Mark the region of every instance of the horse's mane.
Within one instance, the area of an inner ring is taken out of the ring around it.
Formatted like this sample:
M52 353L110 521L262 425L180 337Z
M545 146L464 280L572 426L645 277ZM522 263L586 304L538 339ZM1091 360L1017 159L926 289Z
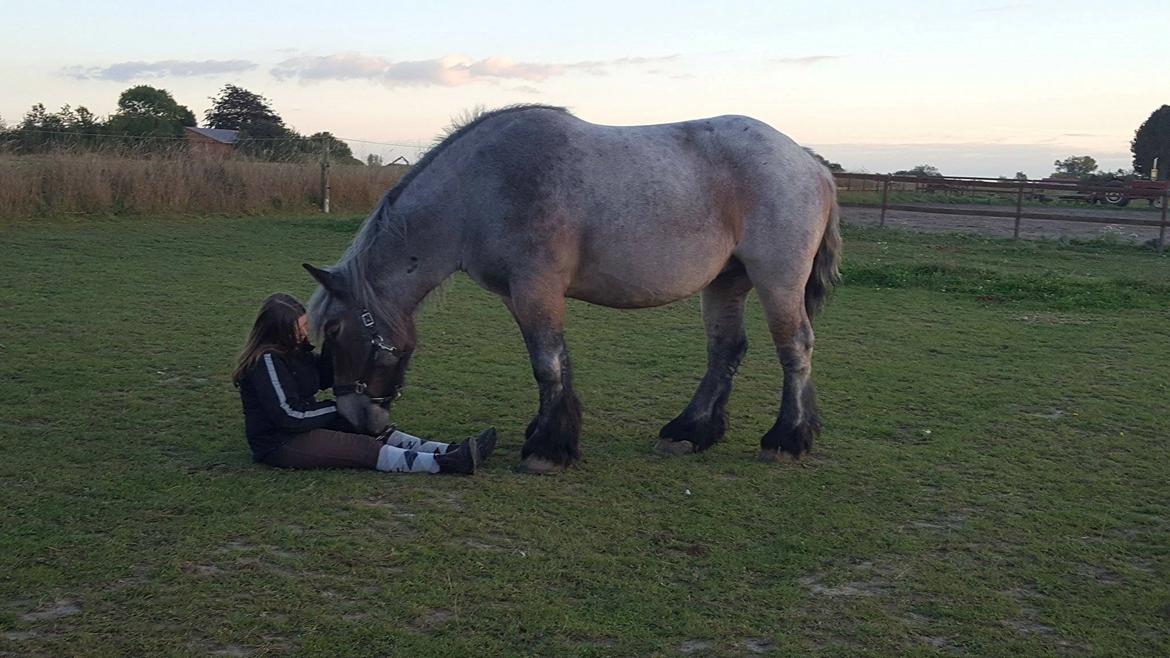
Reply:
M448 147L486 121L497 116L535 109L549 110L569 114L567 108L540 104L516 104L488 111L482 108L477 108L458 117L437 137L435 143L398 181L381 199L367 218L339 262L333 269L348 283L353 302L370 310L378 319L395 328L400 326L402 318L397 315L402 311L388 307L373 288L370 275L370 252L385 230L394 230L402 241L406 241L407 229L404 217L399 215L397 223L391 212L394 203L414 180ZM308 307L310 324L318 338L334 300L332 294L320 287L311 298Z

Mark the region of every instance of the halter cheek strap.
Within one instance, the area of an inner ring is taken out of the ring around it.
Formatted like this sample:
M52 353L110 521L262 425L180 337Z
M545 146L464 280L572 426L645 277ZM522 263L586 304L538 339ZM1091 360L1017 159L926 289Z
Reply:
M368 389L367 380L374 366L379 352L386 352L392 355L400 356L403 350L386 342L377 331L374 317L370 311L363 307L360 311L358 317L369 338L367 356L361 376L351 384L334 385L333 390L335 395L340 396L348 394L365 394ZM381 405L397 399L402 395L400 391L393 396L370 397L371 402Z

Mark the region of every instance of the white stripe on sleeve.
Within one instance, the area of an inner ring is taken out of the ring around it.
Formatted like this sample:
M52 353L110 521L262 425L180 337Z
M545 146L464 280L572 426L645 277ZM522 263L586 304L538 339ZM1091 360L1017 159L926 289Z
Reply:
M270 380L278 399L280 406L285 413L291 417L297 419L303 419L316 417L335 412L337 407L331 405L307 412L303 412L292 409L288 403L286 396L280 383L270 354L264 354L264 358Z

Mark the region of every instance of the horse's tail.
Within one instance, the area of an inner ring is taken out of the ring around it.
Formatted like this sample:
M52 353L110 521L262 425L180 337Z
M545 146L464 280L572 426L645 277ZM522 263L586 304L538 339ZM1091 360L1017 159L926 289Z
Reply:
M840 221L835 182L830 178L827 186L831 197L827 224L820 244L813 261L813 267L805 287L805 303L806 311L810 319L823 307L826 299L833 286L841 281L839 266L842 249L842 240L840 232Z

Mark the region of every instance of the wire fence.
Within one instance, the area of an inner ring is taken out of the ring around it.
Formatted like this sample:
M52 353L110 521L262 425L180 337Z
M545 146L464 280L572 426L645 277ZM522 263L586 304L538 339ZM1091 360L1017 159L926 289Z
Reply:
M888 211L997 218L1013 221L1013 237L1019 239L1023 220L1076 222L1093 224L1138 226L1158 229L1157 250L1164 251L1170 222L1167 215L1170 204L1170 183L1163 181L1123 180L1099 182L1070 179L1049 179L1043 180L932 176L924 177L836 172L840 206L880 209L879 226L885 227ZM1130 216L1107 216L1070 212L1070 205L1087 204L1119 207L1146 204L1155 210L1151 213L1134 213Z

